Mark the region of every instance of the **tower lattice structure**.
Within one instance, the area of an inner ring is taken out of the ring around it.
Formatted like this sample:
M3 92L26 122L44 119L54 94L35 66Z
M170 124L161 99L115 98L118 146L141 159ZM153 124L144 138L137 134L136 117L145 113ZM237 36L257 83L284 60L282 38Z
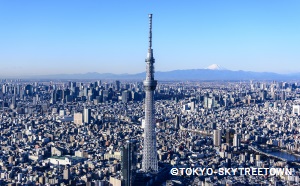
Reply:
M145 172L157 172L158 170L158 165L156 145L155 121L155 117L154 115L155 111L154 100L154 91L156 88L157 82L154 78L154 66L155 60L153 56L152 41L152 14L149 14L149 47L146 60L145 59L146 65L146 78L143 82L145 90L146 95L145 96L145 117L144 140L143 153L142 170Z

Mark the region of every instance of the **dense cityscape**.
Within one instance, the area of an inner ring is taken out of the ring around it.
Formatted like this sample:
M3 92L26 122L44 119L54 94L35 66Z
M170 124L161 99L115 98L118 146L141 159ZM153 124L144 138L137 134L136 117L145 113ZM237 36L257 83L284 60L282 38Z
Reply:
M139 185L150 180L151 176L147 180L144 174L140 173L142 159L144 120L144 108L143 99L145 95L142 82L99 81L89 82L59 81L45 81L37 82L21 80L2 80L0 95L1 115L0 119L1 137L0 167L1 174L0 185L117 185L129 178L134 180ZM159 82L155 91L155 108L157 151L160 169L168 170L163 179L156 181L169 185L259 185L263 184L282 185L299 185L298 156L300 150L299 135L299 84L290 82L252 82ZM210 167L215 169L219 167L281 167L296 168L292 176L214 176L205 175L199 176L173 176L168 173L170 167ZM258 147L270 149L287 154L283 157L268 156L257 151ZM131 169L124 159L129 159ZM131 156L123 156L127 153Z

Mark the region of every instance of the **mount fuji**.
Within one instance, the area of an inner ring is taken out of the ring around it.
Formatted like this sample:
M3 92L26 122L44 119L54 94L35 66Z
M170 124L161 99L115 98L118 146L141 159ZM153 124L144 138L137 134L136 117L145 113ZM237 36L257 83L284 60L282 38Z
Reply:
M213 64L211 65L204 69L213 70L227 70L227 69L217 64Z

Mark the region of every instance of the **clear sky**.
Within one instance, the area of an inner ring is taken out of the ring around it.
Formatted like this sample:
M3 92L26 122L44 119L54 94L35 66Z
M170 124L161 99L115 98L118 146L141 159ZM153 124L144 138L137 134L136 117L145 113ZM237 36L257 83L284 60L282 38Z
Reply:
M145 71L145 60L148 44L148 13L153 13L153 45L156 70L165 71L180 69L193 69L204 68L214 63L231 70L264 71L283 73L292 72L300 72L300 0L294 0L154 0L42 0L0 0L0 76L5 76L96 72L103 73L135 73Z

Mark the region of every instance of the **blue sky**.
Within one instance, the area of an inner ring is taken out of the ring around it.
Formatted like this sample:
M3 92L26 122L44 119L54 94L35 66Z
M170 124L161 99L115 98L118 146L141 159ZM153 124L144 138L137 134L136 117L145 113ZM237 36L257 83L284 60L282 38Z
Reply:
M148 44L148 13L153 13L153 45L156 70L161 71L204 68L215 63L228 69L233 70L264 71L283 73L292 72L300 72L300 0L226 0L190 0L186 1L168 0L130 0L126 1L114 0L105 1L99 0L25 0L1 0L0 5L0 76L33 75L41 74L80 73L94 72L107 73L137 73L145 70L145 60Z

